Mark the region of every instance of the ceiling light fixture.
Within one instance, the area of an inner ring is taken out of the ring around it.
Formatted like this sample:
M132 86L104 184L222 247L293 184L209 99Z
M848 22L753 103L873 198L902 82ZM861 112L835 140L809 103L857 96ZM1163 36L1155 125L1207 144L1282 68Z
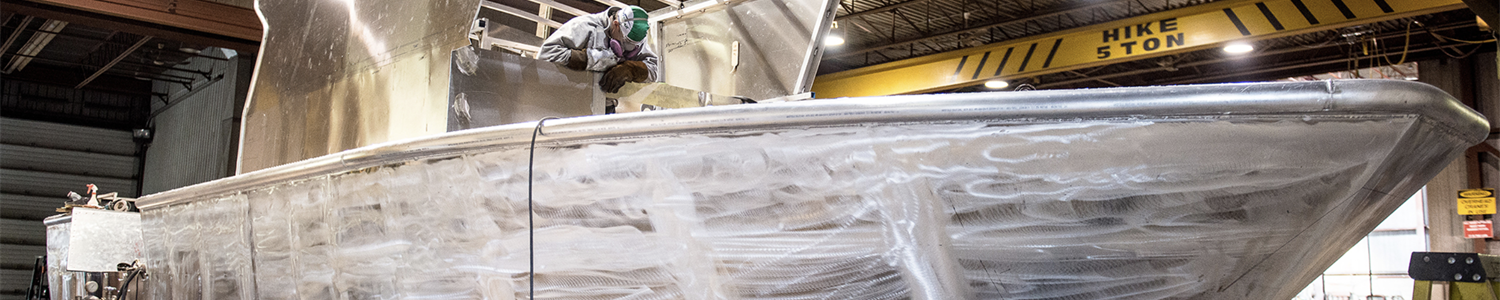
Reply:
M984 83L985 88L994 89L1000 89L1005 88L1009 86L1008 82L1001 80L990 80Z
M1254 50L1253 46L1247 43L1239 42L1234 42L1236 43L1231 43L1225 46L1223 49L1224 52L1232 54L1241 54L1250 52Z
M827 46L832 46L841 45L845 43L845 41L842 37L836 36L829 36L825 38L825 43L823 43Z
M824 44L826 46L834 46L841 45L845 43L845 39L843 37L843 30L839 28L839 24L835 20L831 25L829 32L825 35Z

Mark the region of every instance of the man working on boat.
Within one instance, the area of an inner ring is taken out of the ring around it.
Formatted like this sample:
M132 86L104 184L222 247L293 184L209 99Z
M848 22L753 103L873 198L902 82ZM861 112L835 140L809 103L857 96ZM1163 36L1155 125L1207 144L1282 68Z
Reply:
M642 8L635 6L623 7L610 7L603 12L575 17L564 24L545 40L541 48L540 58L557 63L574 70L584 70L603 73L598 83L602 91L615 93L627 82L653 82L659 79L659 59L644 41L649 29L648 15Z

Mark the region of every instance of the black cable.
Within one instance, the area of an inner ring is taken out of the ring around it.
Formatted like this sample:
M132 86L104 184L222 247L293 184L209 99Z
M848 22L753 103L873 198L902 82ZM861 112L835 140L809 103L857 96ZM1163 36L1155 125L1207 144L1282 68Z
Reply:
M533 178L535 151L535 145L537 138L541 131L544 121L551 119L557 119L557 117L545 117L538 120L530 142L528 164L527 208L528 216L528 242L529 264L529 294L528 299L535 299L535 271L534 224L533 201Z
M121 287L118 293L120 299L123 299L128 292L131 281L139 274L145 270L141 269L137 269L129 272L121 286Z

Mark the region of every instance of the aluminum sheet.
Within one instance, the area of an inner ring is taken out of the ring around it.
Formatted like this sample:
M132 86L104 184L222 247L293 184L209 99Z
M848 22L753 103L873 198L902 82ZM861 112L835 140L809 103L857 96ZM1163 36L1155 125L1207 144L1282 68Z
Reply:
M448 77L451 51L469 43L466 34L479 9L479 0L417 1L390 0L368 1L294 0L258 0L256 7L265 29L251 90L245 109L238 172L243 173L378 143L439 134L447 131Z
M476 50L472 47L464 47L454 51L450 72L449 104L447 130L452 131L539 120L545 117L573 117L604 113L604 94L597 86L597 76L591 72L571 70L552 62L534 59L503 51Z
M256 8L266 28L249 97L246 105L237 174L249 172L378 143L440 134L449 130L535 119L536 115L577 116L581 108L568 106L582 101L588 104L582 111L602 113L600 96L578 97L577 87L546 81L552 78L519 76L532 70L504 69L505 76L488 85L476 84L475 78L449 78L455 50L468 44L467 33L478 12L480 0L430 1L398 1L258 0ZM668 31L656 33L658 49L671 49L664 54L665 82L721 95L766 99L808 92L822 49L818 42L832 24L833 0L737 0L727 2L701 1L684 10L655 11L657 27ZM469 97L481 95L449 89L453 87L476 91L506 90L521 85L521 91L478 100L500 100L499 111L472 110L470 115L457 115L454 109L458 94ZM592 86L598 79L566 75L568 81ZM560 93L553 95L526 91L554 88ZM544 71L535 74L552 75L568 73ZM474 119L485 113L497 113L492 117ZM524 61L521 65L549 68ZM524 104L517 111L509 104Z
M79 207L72 210L71 226L68 230L69 241L67 245L67 270L83 272L116 272L120 263L132 263L142 257L141 219L139 213L111 211Z
M529 258L535 257L538 298L844 299L1286 299L1296 293L1470 145L1483 141L1490 124L1433 86L1404 81L1325 81L875 97L684 109L548 120L537 139L534 173L536 227L527 227L528 147L535 123L513 124L361 148L140 198L155 291L170 291L168 299L192 299L199 295L247 295L260 299L397 298L525 298Z
M703 0L687 4L688 8L680 10L671 7L652 12L652 19L657 25L655 32L655 46L662 59L664 83L726 96L741 96L761 100L809 92L823 50L822 39L831 26L836 1L827 0Z
M71 220L71 216L65 215L54 215L45 220L47 236L47 270L48 290L49 294L56 299L72 299L76 296L88 295L83 289L83 284L86 280L84 273L68 271L68 264Z

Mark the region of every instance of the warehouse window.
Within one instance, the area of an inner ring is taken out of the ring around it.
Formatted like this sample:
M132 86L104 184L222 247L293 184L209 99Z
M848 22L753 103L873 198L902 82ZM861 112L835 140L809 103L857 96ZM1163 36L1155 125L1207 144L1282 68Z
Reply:
M1425 187L1410 198L1368 235L1346 253L1293 299L1343 300L1348 299L1374 299L1399 300L1412 299L1413 280L1405 274L1411 252L1427 251L1429 244L1424 224L1426 193Z

